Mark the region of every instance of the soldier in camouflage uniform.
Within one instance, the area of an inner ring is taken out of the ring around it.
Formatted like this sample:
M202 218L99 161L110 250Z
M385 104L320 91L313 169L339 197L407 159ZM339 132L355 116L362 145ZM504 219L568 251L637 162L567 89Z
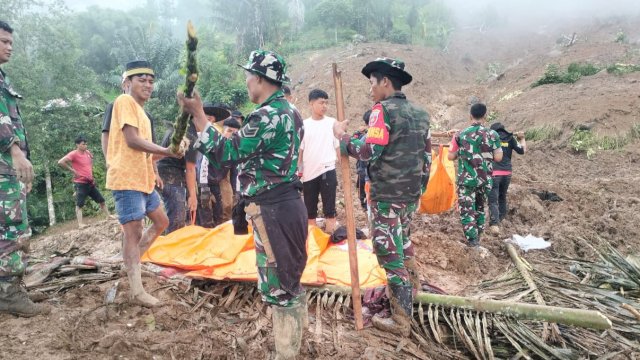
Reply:
M413 246L410 240L410 223L420 197L427 185L431 162L431 144L428 113L410 103L401 91L401 87L411 82L412 76L405 71L403 61L386 58L379 58L363 67L362 72L370 80L372 97L375 102L371 112L367 134L362 140L345 134L346 123L335 123L334 134L340 141L342 151L360 160L369 161L368 170L370 181L370 197L373 216L373 228L372 239L379 264L385 269L392 307L392 318L384 319L375 315L372 323L377 327L406 336L410 333L413 291L420 287Z
M258 271L258 286L264 301L271 305L273 310L273 321L277 358L282 359L292 358L299 352L306 309L305 294L300 281L306 263L307 213L300 195L301 184L296 174L299 147L303 136L303 123L300 113L283 97L282 84L288 81L285 62L280 56L272 52L259 50L251 53L248 63L242 67L246 70L246 82L250 100L259 106L246 117L240 130L228 139L212 128L206 120L199 95L190 100L179 95L179 101L185 110L193 114L193 120L201 134L195 146L217 167L238 163L238 177L241 198L239 202L251 219L253 227Z
M25 131L16 100L23 98L14 91L9 80L0 68L0 226L0 312L6 312L16 315L28 317L49 312L49 307L34 304L29 298L22 284L22 279L26 266L25 253L28 249L31 232L27 221L26 194L31 188L34 175L32 166L28 158L28 148ZM13 30L7 23L0 21L0 65L8 62L12 52Z
M481 249L485 255L487 251L479 247L480 236L484 230L485 222L485 214L484 210L488 194L492 186L492 161L501 161L502 157L501 143L498 134L485 126L487 107L481 103L477 103L471 106L470 113L471 125L465 129L455 134L451 142L448 155L449 160L458 159L457 176L458 205L464 233L469 246Z

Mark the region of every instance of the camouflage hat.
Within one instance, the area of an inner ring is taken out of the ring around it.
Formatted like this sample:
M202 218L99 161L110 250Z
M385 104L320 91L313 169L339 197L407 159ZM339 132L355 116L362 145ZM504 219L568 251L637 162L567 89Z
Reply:
M275 52L262 50L256 50L250 53L248 64L244 65L238 65L246 70L257 74L282 84L291 82L286 73L286 63L282 57Z
M398 59L385 58L379 58L365 65L362 70L362 74L369 78L372 72L376 72L393 77L397 79L404 85L409 84L412 80L412 76L405 70L405 66L404 62Z

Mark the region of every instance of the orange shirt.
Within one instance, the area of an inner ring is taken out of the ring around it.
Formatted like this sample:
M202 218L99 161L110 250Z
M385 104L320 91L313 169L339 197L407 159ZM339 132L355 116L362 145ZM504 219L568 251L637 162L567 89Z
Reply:
M138 129L139 136L148 141L152 142L151 129L151 124L142 107L130 95L124 94L118 97L114 103L110 128L107 156L107 162L108 166L106 182L106 187L111 190L134 190L149 194L153 191L155 184L155 177L151 154L132 149L127 144L122 130L125 125L129 125Z

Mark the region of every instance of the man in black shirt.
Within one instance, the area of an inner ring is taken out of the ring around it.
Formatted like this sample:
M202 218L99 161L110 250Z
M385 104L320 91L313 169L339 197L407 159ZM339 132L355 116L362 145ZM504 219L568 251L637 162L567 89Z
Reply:
M511 159L513 150L522 156L526 150L526 141L523 133L517 133L515 138L513 133L507 131L502 123L497 122L491 125L491 129L497 132L500 138L503 155L501 162L493 162L493 171L492 175L493 181L493 185L488 197L489 201L490 221L490 226L489 230L493 235L498 235L500 231L498 224L503 220L506 215L508 210L507 203L507 193L511 179L512 168Z
M197 206L196 164L198 157L198 152L192 147L197 138L197 133L193 124L189 124L186 135L190 142L190 145L183 158L179 159L166 157L161 159L157 162L158 173L163 183L161 193L169 221L169 225L164 233L170 233L185 226L186 214L185 204L187 204L189 209L190 219L193 219ZM174 131L172 126L166 133L162 141L161 146L168 147Z

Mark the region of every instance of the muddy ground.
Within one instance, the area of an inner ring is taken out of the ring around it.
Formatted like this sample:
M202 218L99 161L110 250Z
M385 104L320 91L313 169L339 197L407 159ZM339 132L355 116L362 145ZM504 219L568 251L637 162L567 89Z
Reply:
M525 255L530 260L561 255L589 259L594 255L581 239L604 238L625 254L640 252L640 186L640 154L637 137L620 150L598 150L591 156L572 150L568 141L576 126L586 126L599 135L626 135L639 124L640 100L637 89L640 72L619 76L602 72L572 84L545 85L533 89L529 86L543 74L547 63L565 64L587 61L599 64L640 63L640 29L638 19L617 18L510 32L480 32L471 29L456 33L447 52L418 46L370 43L306 53L290 60L298 107L308 116L305 98L310 88L332 89L331 63L336 61L343 72L347 118L353 119L351 128L359 127L361 115L370 105L367 81L359 72L363 64L380 55L403 58L415 81L405 89L409 98L429 110L435 129L463 128L470 97L482 99L508 128L524 131L550 125L560 130L560 136L528 144L528 154L514 158L514 173L509 194L509 214L498 236L486 236L482 241L492 254L483 259L462 245L463 236L455 210L436 216L416 215L412 229L422 278L452 294L472 294L477 283L503 273L512 266L502 242L513 234L541 236L552 243L551 249ZM90 357L97 359L269 359L273 354L269 311L247 285L227 303L230 294L209 284L198 288L212 293L205 307L194 290L147 276L144 285L167 304L152 310L126 304L127 282L116 270L110 278L54 294L44 301L53 308L51 315L25 319L0 314L0 359L74 359ZM465 357L469 355L416 341L403 341L370 328L356 333L347 317L311 309L311 328L306 332L301 358L430 358ZM33 259L45 260L57 253L108 258L118 254L121 234L117 222L97 221L85 230L55 229L33 241ZM569 48L556 43L559 36L578 32L578 41ZM119 282L115 303L104 307L105 294ZM498 78L486 75L489 62L503 64ZM553 192L563 200L558 202L543 200L536 194L544 191ZM628 34L630 42L622 44L612 41L620 28ZM358 227L365 227L364 213L355 206ZM339 208L339 221L344 223L344 207Z

